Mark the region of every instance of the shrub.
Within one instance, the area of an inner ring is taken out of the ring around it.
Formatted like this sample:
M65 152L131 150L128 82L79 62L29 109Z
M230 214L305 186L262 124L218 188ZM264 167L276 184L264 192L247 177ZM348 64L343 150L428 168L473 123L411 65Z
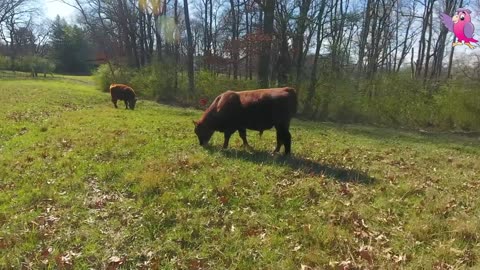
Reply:
M230 90L242 90L253 89L257 88L257 81L253 80L246 80L241 78L234 80L226 75L222 74L215 74L212 72L205 70L201 70L195 74L195 82L197 93L198 98L206 98L210 102L217 96L221 93Z
M325 70L320 76L313 99L311 100L312 110L307 117L315 119L346 123L367 123L395 127L418 128L432 127L446 129L480 130L480 96L474 84L467 84L462 80L450 80L448 84L440 85L439 90L430 93L426 90L421 81L411 79L409 73L385 74L371 80L358 80L352 76L335 74ZM227 90L244 90L257 88L257 80L234 79L224 74L218 74L205 70L198 71L195 75L195 94L189 94L187 74L181 70L177 74L177 86L175 90L175 71L171 63L165 62L150 65L136 71L115 67L115 76L119 81L113 81L109 65L101 65L95 75L99 88L105 91L112 82L129 84L144 98L170 103L199 107L199 100L206 99L209 105L216 96ZM299 114L303 110L307 101L307 88L310 82L306 81L298 86L299 100Z
M321 75L312 102L312 113L306 116L316 119L350 123L361 122L386 126L416 128L433 127L443 129L480 130L480 97L479 92L474 85L467 84L462 81L450 80L448 85L441 86L438 92L428 93L421 82L411 79L408 74L403 73L388 75L383 75L377 79L357 81L349 77L339 79L329 73ZM301 103L306 103L306 85L302 85L299 90Z
M480 92L476 89L463 88L463 87L456 85L446 85L441 88L441 92L434 97L438 108L435 119L435 124L443 129L457 129L468 131L480 131Z
M210 102L219 94L227 90L239 90L254 89L258 86L256 81L242 79L234 80L223 74L214 74L213 72L202 70L195 74L195 86L196 90L193 95L188 92L188 81L186 72L177 72L177 89L175 89L175 73L171 63L165 63L155 63L142 68L134 72L130 70L121 69L118 67L115 68L115 76L118 78L121 72L126 75L121 76L121 80L115 82L128 84L134 88L138 95L144 98L165 102L193 106L199 106L198 102L201 98L205 98ZM101 65L94 74L97 87L103 91L107 91L110 84L114 82L110 69L107 65Z
M94 74L94 79L98 87L101 91L108 92L110 84L114 83L129 84L131 79L133 76L133 71L128 68L124 67L116 66L112 65L113 73L108 64L101 64L98 68Z
M175 93L175 74L172 65L161 63L157 63L144 67L134 74L131 80L131 84L134 89L139 92L139 95L145 98L153 99L158 101L171 102L181 98L186 93L180 88L178 88Z
M6 56L0 55L0 70L6 70L10 68L10 61L8 57Z
M16 71L28 72L32 74L32 76L37 76L38 73L42 73L46 74L48 73L52 73L55 67L54 63L48 59L42 57L36 56L22 56L17 58L16 58L14 63L14 67ZM11 69L10 60L7 56L0 56L0 69L4 69L7 70Z

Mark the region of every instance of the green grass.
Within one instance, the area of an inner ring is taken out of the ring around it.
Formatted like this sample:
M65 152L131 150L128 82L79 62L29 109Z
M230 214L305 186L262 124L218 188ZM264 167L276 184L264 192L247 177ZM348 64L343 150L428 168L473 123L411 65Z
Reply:
M79 76L73 75L53 74L47 73L47 75L45 78L43 73L39 71L37 80L58 80L67 82L69 81L78 83L82 83L92 85L94 84L94 80L93 76ZM0 70L0 79L7 79L11 80L20 79L32 79L31 73L29 72L16 71L16 72L5 70Z
M321 269L437 269L480 268L480 139L456 136L426 135L386 129L307 122L294 120L291 129L293 140L293 157L272 156L268 153L275 147L274 131L267 132L260 138L257 132L248 132L253 151L242 150L239 135L233 135L229 150L221 150L223 135L215 133L209 148L200 147L194 134L192 120L200 118L200 111L169 107L140 100L135 111L113 108L108 96L82 81L90 79L66 78L62 80L0 80L0 222L0 268L95 269L111 268L208 269L299 269L303 266Z
M31 73L30 72L14 71L16 72L5 70L0 70L0 79L3 78L24 78L31 77Z

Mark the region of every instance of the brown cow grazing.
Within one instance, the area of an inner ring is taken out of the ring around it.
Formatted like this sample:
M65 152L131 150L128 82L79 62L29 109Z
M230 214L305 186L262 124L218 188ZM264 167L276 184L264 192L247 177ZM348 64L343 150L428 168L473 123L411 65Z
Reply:
M117 100L123 100L125 103L126 109L129 109L134 110L137 99L134 90L130 87L126 85L122 84L111 84L110 87L111 98L113 105L114 103L115 108L119 108L117 106Z
M227 148L230 137L237 129L243 141L244 146L248 146L246 135L246 129L256 130L262 132L273 127L276 129L277 145L274 152L278 152L281 146L285 145L285 154L289 154L291 150L291 135L289 131L290 120L296 112L297 108L297 95L295 89L288 87L282 88L264 89L236 92L232 91L228 91L216 97L210 106L204 113L199 121L194 121L195 127L195 132L198 137L200 145L207 144L214 132L219 131L224 133L224 143L223 147Z

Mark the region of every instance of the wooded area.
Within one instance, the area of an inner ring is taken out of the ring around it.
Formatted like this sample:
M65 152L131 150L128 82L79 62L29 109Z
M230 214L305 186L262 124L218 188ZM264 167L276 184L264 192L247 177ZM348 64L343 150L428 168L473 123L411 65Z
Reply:
M231 0L227 1L213 0L121 0L109 1L61 0L77 10L76 25L70 25L59 18L48 25L38 22L34 0L0 0L0 54L4 55L0 63L3 69L19 69L21 65L17 64L22 56L35 58L43 64L31 64L29 68L46 72L54 66L57 72L86 73L99 64L106 64L103 86L112 81L130 83L144 91L144 95L161 100L167 97L191 103L198 97L212 98L221 91L249 87L295 86L301 93L301 108L303 115L319 119L345 121L361 121L411 126L442 126L446 128L475 129L480 127L475 115L480 115L480 103L470 103L479 96L476 87L479 62L476 57L467 57L462 46L457 53L451 45L455 37L440 23L439 14L443 12L452 15L458 7L470 7L473 11L480 10L477 2L460 0L377 1L369 0ZM445 101L460 94L462 99L448 105L445 110L465 110L460 121L446 111L443 119L433 119ZM454 89L459 81L463 90L453 95L445 89ZM422 106L430 108L427 112Z

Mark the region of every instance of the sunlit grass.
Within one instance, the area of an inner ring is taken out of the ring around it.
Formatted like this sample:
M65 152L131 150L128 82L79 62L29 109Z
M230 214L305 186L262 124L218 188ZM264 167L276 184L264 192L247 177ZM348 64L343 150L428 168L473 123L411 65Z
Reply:
M223 135L215 134L209 147L201 148L194 135L192 120L200 117L201 111L175 108L141 100L134 111L113 108L108 95L94 89L88 77L66 77L58 80L0 80L0 241L0 268L104 268L108 267L178 269L300 269L302 265L320 269L339 269L340 266L360 269L431 269L435 267L477 267L480 254L480 202L478 194L480 186L480 141L476 138L410 133L396 130L309 122L294 120L291 129L293 138L292 157L270 156L275 144L275 135L272 130L259 137L257 132L249 132L249 141L254 148L252 152L241 148L242 143L237 133L232 137L230 149L221 150Z

